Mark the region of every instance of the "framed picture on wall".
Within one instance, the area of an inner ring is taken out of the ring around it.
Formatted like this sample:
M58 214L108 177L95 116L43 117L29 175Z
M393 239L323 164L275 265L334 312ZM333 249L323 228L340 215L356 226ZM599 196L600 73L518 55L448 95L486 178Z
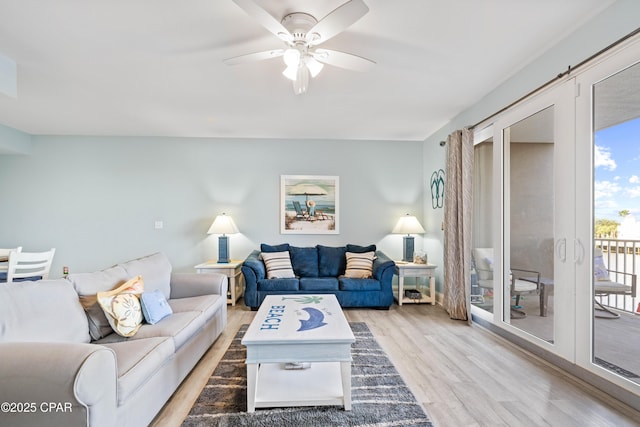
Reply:
M281 175L281 199L280 230L282 234L339 234L339 176L292 175Z

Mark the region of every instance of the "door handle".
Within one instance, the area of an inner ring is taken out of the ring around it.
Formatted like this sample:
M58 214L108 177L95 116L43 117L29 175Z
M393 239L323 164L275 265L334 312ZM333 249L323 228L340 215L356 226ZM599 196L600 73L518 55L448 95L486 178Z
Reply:
M580 265L584 262L585 256L585 248L583 244L580 239L574 239L574 249L575 253L574 258L574 263Z
M556 255L561 262L566 262L566 238L561 238L556 241L555 247Z

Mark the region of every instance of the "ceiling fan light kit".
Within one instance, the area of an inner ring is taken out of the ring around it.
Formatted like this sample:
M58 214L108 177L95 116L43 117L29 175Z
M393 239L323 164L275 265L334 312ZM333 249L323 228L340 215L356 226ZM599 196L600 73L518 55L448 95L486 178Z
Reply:
M297 12L288 14L279 21L252 0L233 0L236 4L286 44L286 49L278 49L239 56L225 60L228 65L235 65L247 62L263 60L282 56L286 67L282 74L293 82L294 93L298 95L306 92L308 88L310 79L318 76L325 64L356 71L367 71L375 62L359 56L339 51L324 49L315 49L318 45L343 31L365 15L370 10L362 0L350 0L340 6L319 21L313 16L307 13Z

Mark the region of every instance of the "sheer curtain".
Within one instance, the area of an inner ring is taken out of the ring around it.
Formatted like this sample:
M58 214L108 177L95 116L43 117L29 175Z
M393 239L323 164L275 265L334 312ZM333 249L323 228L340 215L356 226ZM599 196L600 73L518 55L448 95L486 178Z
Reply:
M444 287L443 306L452 319L466 320L471 324L470 303L471 233L472 205L473 131L469 129L462 129L454 132L447 137L447 162L445 195L444 230Z

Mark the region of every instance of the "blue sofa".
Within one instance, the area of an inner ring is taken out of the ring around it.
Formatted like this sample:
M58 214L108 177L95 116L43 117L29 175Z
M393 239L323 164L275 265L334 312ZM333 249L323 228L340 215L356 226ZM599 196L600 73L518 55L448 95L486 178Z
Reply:
M395 263L381 251L376 250L375 245L366 246L350 245L335 247L318 245L314 247L295 247L285 243L277 246L262 244L260 251L256 250L249 254L242 266L246 287L244 295L245 305L256 311L266 296L274 294L335 294L342 307L364 307L388 309L393 302L392 279L395 269ZM266 267L260 252L283 252L288 250L295 277L291 278L267 278ZM343 277L346 269L346 253L364 253L375 251L375 257L372 268L372 278L359 278Z

